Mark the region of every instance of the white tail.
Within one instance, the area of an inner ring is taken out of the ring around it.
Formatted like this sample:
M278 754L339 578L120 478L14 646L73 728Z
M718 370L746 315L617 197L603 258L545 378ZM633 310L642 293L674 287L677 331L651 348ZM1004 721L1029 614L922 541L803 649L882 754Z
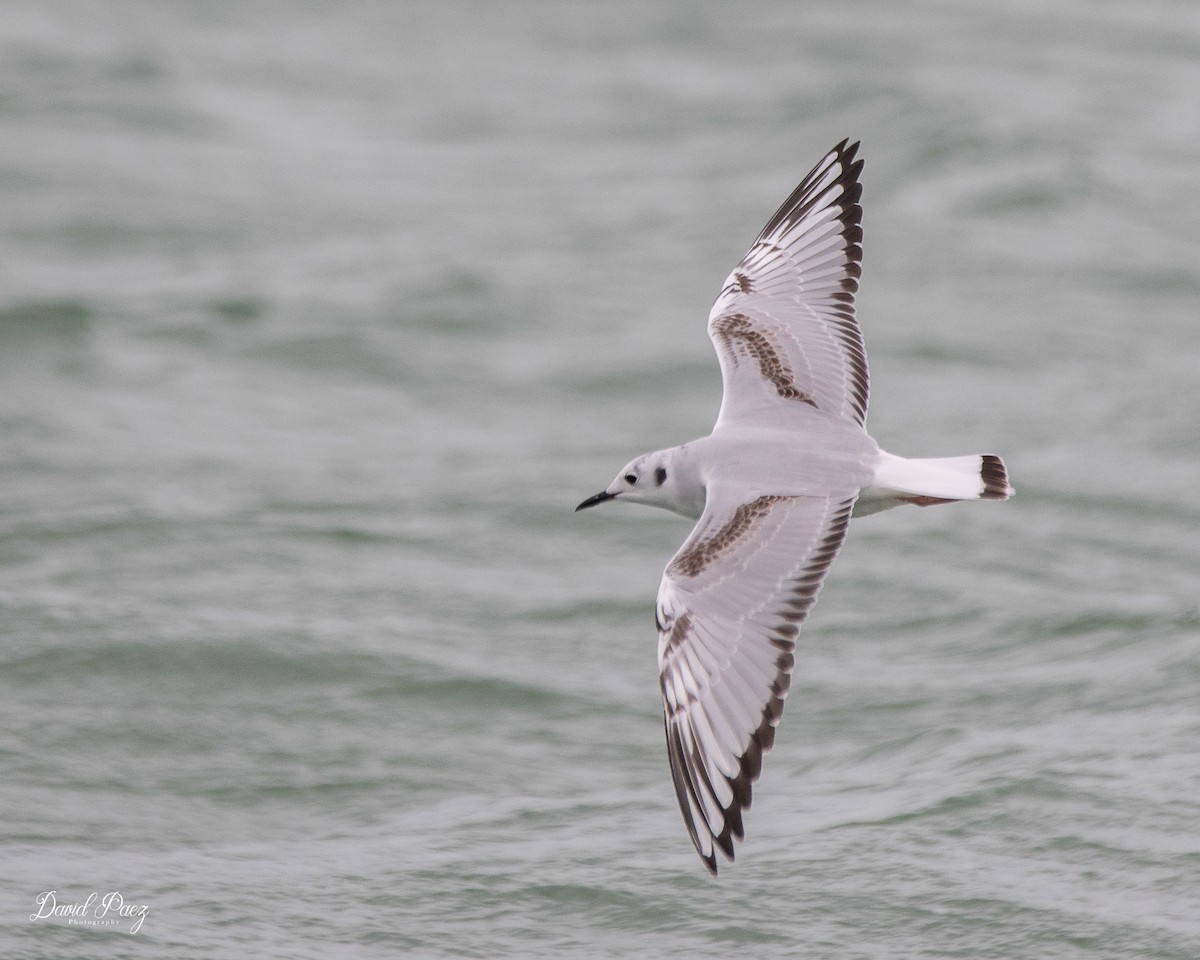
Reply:
M960 500L981 499L1004 500L1013 494L1003 461L995 455L976 455L960 457L924 459L908 459L881 452L881 457L872 483L861 491L854 515L869 514L905 503L912 503L923 506Z

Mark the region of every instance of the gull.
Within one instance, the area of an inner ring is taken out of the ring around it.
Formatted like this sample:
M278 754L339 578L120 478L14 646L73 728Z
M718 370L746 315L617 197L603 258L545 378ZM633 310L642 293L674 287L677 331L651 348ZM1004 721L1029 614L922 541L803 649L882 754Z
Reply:
M577 511L615 500L659 507L699 521L666 567L657 596L658 658L669 764L679 805L692 842L710 872L717 875L717 850L732 862L764 753L772 746L793 670L796 639L846 535L850 519L904 504L924 506L974 499L1005 500L1013 493L1003 461L994 454L911 460L884 452L865 430L870 375L855 307L862 257L859 144L844 140L826 154L775 213L725 283L709 315L707 329L719 359L724 394L711 435L638 457L625 466L606 489L578 504Z

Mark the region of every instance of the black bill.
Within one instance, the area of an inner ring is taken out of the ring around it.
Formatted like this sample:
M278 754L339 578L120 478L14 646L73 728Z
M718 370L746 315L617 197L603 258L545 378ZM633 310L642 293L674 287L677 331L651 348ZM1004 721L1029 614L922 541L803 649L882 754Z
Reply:
M575 508L575 512L585 509L615 498L616 495L604 491L585 500Z

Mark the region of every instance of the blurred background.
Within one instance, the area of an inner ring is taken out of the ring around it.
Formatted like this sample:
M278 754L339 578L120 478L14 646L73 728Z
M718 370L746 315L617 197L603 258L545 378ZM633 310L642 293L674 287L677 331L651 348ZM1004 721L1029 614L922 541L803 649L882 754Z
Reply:
M637 956L1194 958L1200 954L1200 656L1198 452L1200 341L1200 7L1186 0L1086 3L865 0L859 3L253 2L230 0L7 0L0 10L0 941L21 957L632 957ZM703 324L722 280L800 177L843 136L863 140L865 259L859 309L873 368L871 431L885 448L909 456L1001 452L1019 494L1013 501L892 512L857 522L799 645L792 693L734 864L711 881L692 851L675 805L662 740L652 609L661 568L689 530L686 520L634 508L572 514L633 455L708 432L719 404L720 377ZM150 910L139 932L28 919L49 890L63 903L113 891Z

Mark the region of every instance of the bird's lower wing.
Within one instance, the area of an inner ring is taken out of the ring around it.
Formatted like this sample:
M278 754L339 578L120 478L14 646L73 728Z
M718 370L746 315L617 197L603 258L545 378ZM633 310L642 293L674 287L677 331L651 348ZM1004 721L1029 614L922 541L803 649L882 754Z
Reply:
M726 496L710 488L706 509L690 536L666 568L658 596L659 662L669 760L680 808L696 849L711 871L716 874L716 849L733 860L733 840L743 838L742 813L751 803L751 785L760 773L763 753L771 747L789 685L796 636L845 537L857 492L842 497Z

